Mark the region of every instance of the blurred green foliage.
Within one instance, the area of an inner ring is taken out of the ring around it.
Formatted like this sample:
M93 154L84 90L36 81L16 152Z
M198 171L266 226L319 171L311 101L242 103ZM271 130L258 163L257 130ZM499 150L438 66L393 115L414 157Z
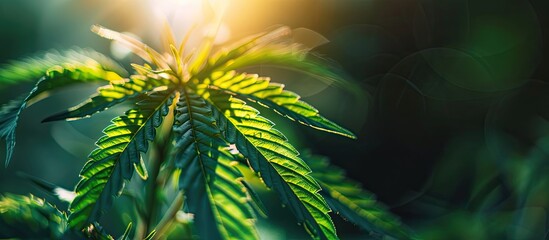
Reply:
M68 228L66 215L53 206L45 202L44 200L31 195L30 197L10 194L4 196L0 196L0 213L2 213L0 217L0 238L7 238L19 237L28 238L43 238L60 239Z

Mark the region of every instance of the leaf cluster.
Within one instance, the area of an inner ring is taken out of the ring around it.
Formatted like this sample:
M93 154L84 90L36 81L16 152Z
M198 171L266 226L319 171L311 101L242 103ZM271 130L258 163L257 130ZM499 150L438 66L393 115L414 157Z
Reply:
M102 232L98 223L120 195L125 193L135 199L139 226L133 235L129 226L125 236L134 235L145 238L156 236L164 237L179 222L177 216L184 212L193 214L191 233L205 239L257 239L259 235L255 227L257 216L267 212L242 171L244 165L269 188L276 192L282 204L286 205L314 239L337 239L337 233L329 213L333 210L357 225L380 236L387 235L403 239L412 237L408 231L367 193L354 183L347 181L339 169L329 166L326 160L308 156L302 157L272 121L260 115L260 111L247 104L252 102L301 124L320 130L350 138L356 138L353 133L322 116L317 109L300 99L299 95L285 89L284 85L273 82L269 77L243 72L245 68L262 64L272 64L304 72L321 79L342 82L333 70L317 58L310 58L305 47L289 41L292 31L286 27L253 36L226 48L215 48L211 38L205 38L198 50L188 50L184 40L177 44L170 31L165 31L165 51L158 52L134 38L100 26L93 26L91 30L103 37L122 43L148 63L142 65L132 64L132 75L107 57L90 50L73 50L61 53L51 52L39 57L13 62L0 70L0 80L5 85L39 79L31 92L2 106L0 113L0 135L7 143L6 166L12 157L15 140L15 131L21 111L52 92L73 84L94 82L103 83L96 93L80 104L46 118L44 122L62 120L71 121L89 117L119 104L130 103L130 107L124 114L113 119L96 143L97 148L88 155L88 160L80 172L81 179L75 188L67 216L42 200L33 197L7 196L0 203L0 219L11 226L16 225L15 231L23 226L37 230L31 232L58 238L68 232L92 237L111 238ZM145 190L125 189L125 185L133 179L134 171L144 181ZM24 237L25 232L14 232L9 236ZM173 203L160 207L166 199L171 199Z

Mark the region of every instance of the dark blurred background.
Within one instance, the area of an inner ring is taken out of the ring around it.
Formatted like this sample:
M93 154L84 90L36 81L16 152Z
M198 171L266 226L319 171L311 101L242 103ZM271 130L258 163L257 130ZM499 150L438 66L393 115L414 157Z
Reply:
M299 126L293 128L288 120L277 118L278 127L287 132L292 142L317 154L328 156L334 164L344 168L350 177L360 182L425 239L545 239L548 227L549 187L549 54L547 37L549 33L549 2L545 0L347 0L233 0L226 14L226 34L232 40L280 25L309 28L331 41L313 50L343 68L353 92L324 84L300 75L287 75L271 71L275 81L284 83L321 111L328 118L357 133L358 140L351 140ZM176 1L84 0L80 1L60 0L41 1L21 0L17 1L0 1L0 63L48 49L65 49L73 46L90 47L109 55L113 46L88 31L91 25L97 23L119 31L132 32L153 45L157 44L161 23L157 15ZM16 176L15 172L22 171L70 189L78 180L78 173L101 130L111 118L121 113L122 109L113 109L94 118L73 122L40 123L41 119L75 104L94 92L94 88L79 87L69 89L28 109L22 116L14 159L9 167L0 169L0 192L43 194L25 180ZM273 216L283 226L264 234L265 238L277 239L292 238L291 229L281 216ZM362 238L364 233L350 224L337 219L338 231L344 238ZM181 29L188 28L196 13L183 11L169 16ZM0 98L3 102L32 86L20 86L12 90L2 89ZM120 56L122 62L131 61L131 57Z

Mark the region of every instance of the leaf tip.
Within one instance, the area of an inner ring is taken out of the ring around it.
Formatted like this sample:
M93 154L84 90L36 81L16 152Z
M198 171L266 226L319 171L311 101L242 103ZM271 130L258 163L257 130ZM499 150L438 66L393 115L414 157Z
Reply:
M9 165L9 164L11 161L13 153L13 148L15 144L15 142L11 143L7 143L6 154L5 167L6 169Z
M91 31L101 37L108 39L114 39L118 37L119 33L104 27L98 24L93 24L90 28Z
M97 24L93 24L90 28L91 31L97 34L100 30L102 27L101 25Z
M41 123L54 122L52 121L66 120L66 115L70 112L66 110L61 112L60 112L56 114L52 115L48 117L47 117L41 121Z
M358 138L354 133L350 132L348 132L346 136L351 139L356 140Z

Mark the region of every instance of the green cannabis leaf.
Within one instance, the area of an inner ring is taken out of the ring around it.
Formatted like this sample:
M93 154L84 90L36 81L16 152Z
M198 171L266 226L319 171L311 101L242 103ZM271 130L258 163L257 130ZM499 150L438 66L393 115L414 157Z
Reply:
M212 110L201 97L184 89L176 108L177 113L175 118L174 131L177 135L176 146L179 152L176 159L176 167L182 170L179 181L179 187L188 193L187 200L189 211L195 213L197 229L202 237L209 239L254 239L258 236L253 226L253 217L251 208L247 203L247 196L240 181L242 181L242 175L231 165L232 157L227 151L228 144L223 140L212 116Z
M83 228L88 224L97 221L106 209L112 205L114 197L120 195L124 185L124 181L131 179L135 167L142 165L141 153L147 152L148 142L154 140L157 128L162 123L163 119L168 113L172 100L171 93L153 92L144 99L136 104L136 108L127 111L125 115L112 120L113 124L102 130L106 134L96 142L98 148L90 153L89 160L81 171L82 179L76 187L76 197L71 204L70 209L71 213L69 217L70 226L74 228Z
M42 199L31 195L27 196L11 194L0 195L0 238L5 239L65 239L84 239L84 238L96 240L115 240L112 236L108 235L99 224L95 223L83 231L74 231L69 228L67 216L63 211L58 210L58 208Z
M209 77L203 84L209 84L207 88L221 90L229 94L238 96L244 99L259 103L261 105L272 109L276 112L284 116L308 126L352 138L356 138L354 134L323 117L319 113L315 108L303 101L299 100L300 96L295 93L283 89L283 85L270 82L270 79L251 74L236 74L234 70L229 72L216 72Z
M24 59L4 64L0 69L0 83L3 87L9 84L15 84L23 82L33 82L44 76L51 68L57 66L58 69L67 68L77 69L79 68L94 69L96 74L116 74L122 76L128 75L126 70L113 60L100 53L93 50L77 48L61 52L55 50L51 50L33 57L28 57ZM89 71L83 71L80 73L85 73Z
M344 218L366 230L379 234L392 236L398 239L411 239L412 237L408 229L402 225L400 221L388 211L376 200L374 195L362 189L358 183L346 178L343 170L330 164L328 159L324 157L312 155L308 152L304 152L303 158L309 165L313 171L312 175L315 177L322 187L321 195L325 198L329 206L336 212Z
M0 238L43 238L60 239L68 228L67 216L52 205L39 198L32 195L28 196L24 196L11 194L7 194L0 196Z
M267 214L259 198L245 181L240 169L241 165L230 152L238 151L247 161L251 169L262 182L277 193L281 202L288 207L314 239L337 239L337 233L329 213L334 210L364 228L397 237L408 237L397 222L358 187L346 182L337 170L333 171L322 161L313 161L301 158L298 152L281 132L274 128L274 124L246 102L254 102L297 122L313 128L355 139L354 133L321 116L317 109L300 99L299 95L286 89L268 77L244 72L242 68L260 64L270 64L305 72L322 80L341 81L339 75L316 58L309 57L308 49L296 43L288 44L292 30L286 27L253 36L228 48L217 49L211 37L205 38L200 48L190 52L185 44L190 34L180 43L176 43L168 27L163 35L165 49L159 52L130 36L96 25L91 30L101 36L123 44L148 63L142 65L132 64L133 72L130 76L113 61L104 56L89 50L48 53L38 58L30 58L12 63L0 71L0 81L11 84L40 78L31 92L3 106L0 112L0 137L7 140L8 150L6 164L12 158L17 122L23 109L65 86L90 82L104 83L95 94L75 106L46 118L44 122L63 120L78 120L106 110L116 105L131 106L123 115L115 118L103 131L104 135L96 142L97 148L91 152L80 173L81 179L75 189L76 196L70 204L68 218L61 214L62 234L66 229L93 239L109 238L97 223L112 206L117 197L123 194L134 201L138 223L135 232L131 223L121 238L151 238L157 234L170 234L173 227L180 224L192 226L186 237L198 236L204 239L257 239L259 235L255 226L256 212L263 216ZM132 180L134 170L141 177L144 189L125 189L125 185Z
M97 88L98 93L93 95L87 100L81 104L73 107L69 109L46 118L43 122L62 120L77 120L82 118L89 117L92 115L103 111L118 104L131 100L143 95L146 90L151 90L155 87L162 86L156 81L147 81L147 78L136 74L129 79L122 79L118 81L113 81L108 85Z
M222 95L218 92L208 92L210 95L209 99L216 110L215 115L226 138L231 142L235 144L238 149L249 161L252 168L259 173L266 185L278 192L283 204L288 205L297 218L299 222L303 222L312 234L323 239L336 238L335 228L329 215L330 209L320 194L320 185L308 174L312 171L298 156L298 152L287 140L283 134L273 128L273 123L267 119L260 116L258 111L247 105L241 100L226 95Z
M77 83L103 81L109 82L121 79L119 75L114 72L108 71L98 66L98 62L92 61L89 66L84 63L78 63L76 59L63 56L58 56L51 53L47 57L54 58L54 63L61 64L51 66L44 72L42 77L37 82L34 88L26 95L21 96L19 100L15 100L3 106L0 111L0 138L5 139L7 148L6 151L6 160L5 165L7 166L11 160L16 142L15 133L19 116L24 109L36 102L47 96L51 91ZM26 80L30 77L37 77L36 74L37 69L31 68L23 68L28 64L38 61L38 69L43 69L44 60L33 60L22 62L15 62L8 66L7 70L0 71L0 74L7 74L5 77L11 82L22 80ZM14 69L19 69L16 71L29 71L21 73L20 77L10 75ZM96 55L105 58L105 57L97 53ZM85 59L91 61L90 57ZM68 62L61 63L63 60Z

